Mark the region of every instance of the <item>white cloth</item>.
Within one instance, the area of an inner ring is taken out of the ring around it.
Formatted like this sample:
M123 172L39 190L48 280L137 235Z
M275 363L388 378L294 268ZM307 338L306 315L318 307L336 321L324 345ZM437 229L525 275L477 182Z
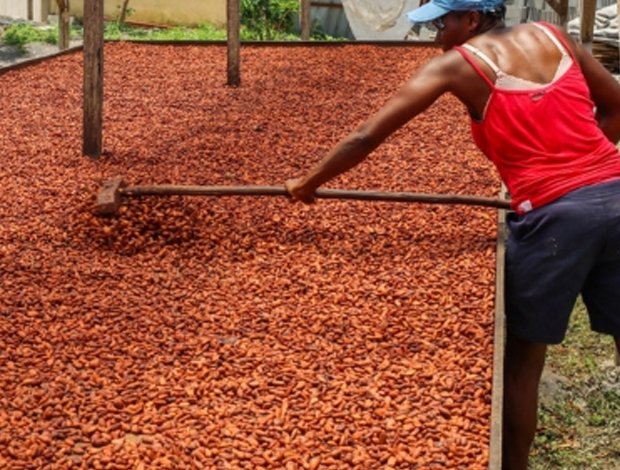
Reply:
M412 26L405 14L419 6L419 0L341 0L352 31L356 39L361 40L401 40L405 38Z

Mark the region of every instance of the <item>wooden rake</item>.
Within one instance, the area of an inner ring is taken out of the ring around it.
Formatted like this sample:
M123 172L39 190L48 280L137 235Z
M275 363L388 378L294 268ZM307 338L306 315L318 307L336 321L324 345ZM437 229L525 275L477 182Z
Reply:
M124 197L165 196L179 195L184 196L280 196L291 197L284 186L201 186L179 185L135 186L127 186L121 178L115 178L105 183L97 196L97 203L96 212L101 215L108 216L113 216L117 214ZM400 192L384 192L353 190L327 189L316 189L315 198L324 199L359 200L374 201L464 205L469 205L491 207L502 209L510 209L510 200L463 195L431 194Z

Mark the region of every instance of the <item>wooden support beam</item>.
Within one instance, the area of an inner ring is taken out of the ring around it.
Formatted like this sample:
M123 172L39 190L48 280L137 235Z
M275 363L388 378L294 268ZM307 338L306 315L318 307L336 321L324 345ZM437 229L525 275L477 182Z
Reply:
M93 158L100 158L102 151L102 126L103 104L103 77L104 15L103 2L99 0L84 0L84 45L83 104L83 154Z
M594 28L596 9L596 0L581 0L580 42L589 52L592 52L592 45L594 37Z
M568 21L568 16L569 4L568 0L546 0L546 2L555 12L559 18L559 26L566 28Z
M48 23L49 19L50 11L50 3L51 2L43 1L41 5L41 16L42 22L47 23Z
M230 86L239 86L241 82L240 73L240 17L241 9L240 0L227 0L227 84Z
M301 5L300 10L300 22L301 36L301 40L307 41L310 39L311 21L311 0L300 0Z
M59 50L65 50L69 47L70 43L70 5L69 0L55 0L58 6L59 12L58 16L59 26Z

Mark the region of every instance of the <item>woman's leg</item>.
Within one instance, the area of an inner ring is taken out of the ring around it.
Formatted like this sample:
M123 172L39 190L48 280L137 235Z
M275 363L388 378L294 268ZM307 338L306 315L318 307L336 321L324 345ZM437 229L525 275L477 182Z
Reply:
M502 470L527 470L528 457L536 431L538 407L538 388L541 375L544 367L547 345L542 343L534 343L522 340L508 334L506 342L504 369L504 401L503 405Z

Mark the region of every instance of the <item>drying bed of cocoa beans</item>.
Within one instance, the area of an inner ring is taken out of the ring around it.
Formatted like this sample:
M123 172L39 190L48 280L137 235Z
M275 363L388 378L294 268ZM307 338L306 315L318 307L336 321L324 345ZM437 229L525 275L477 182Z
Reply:
M164 45L105 43L104 154L96 161L82 155L82 54L78 51L0 75L0 138L2 195L0 206L0 469L376 469L487 468L490 434L496 232L497 211L481 207L323 200L308 206L280 197L182 197L125 199L118 217L104 218L94 215L95 197L104 181L121 175L128 184L280 185L313 167L337 140L379 107L423 63L439 52L432 48L371 45L242 47L240 88L226 86L226 48L219 45ZM448 95L392 136L365 163L325 185L332 188L498 196L499 180L493 168L472 145L465 110Z

